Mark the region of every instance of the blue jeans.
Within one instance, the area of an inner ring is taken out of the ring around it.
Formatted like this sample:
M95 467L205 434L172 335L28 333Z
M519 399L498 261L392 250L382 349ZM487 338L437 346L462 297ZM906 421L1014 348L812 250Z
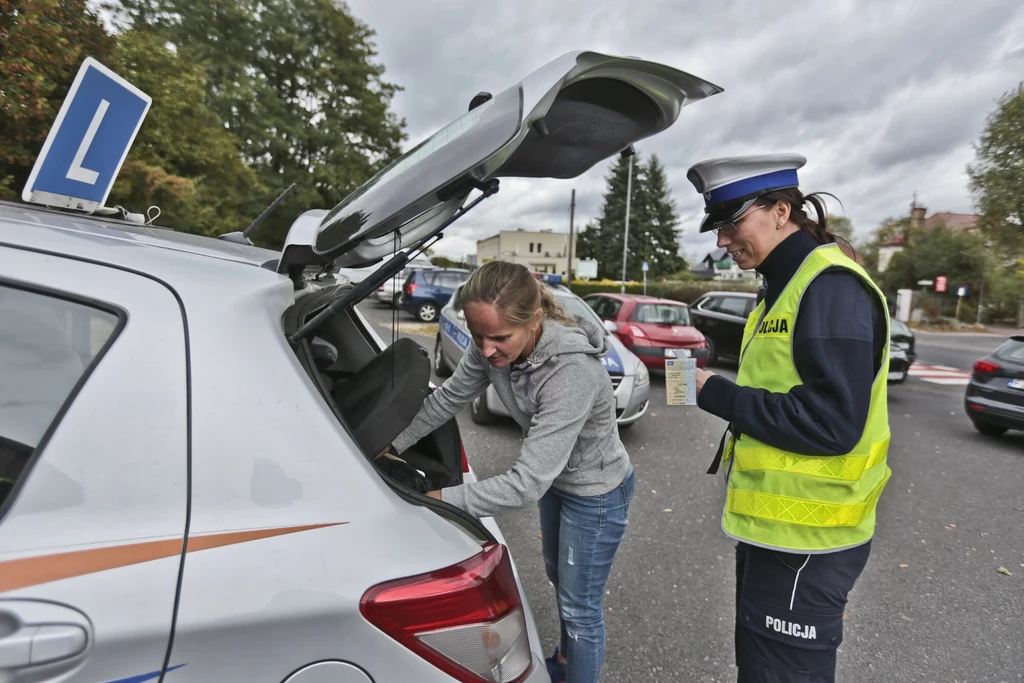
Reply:
M560 618L560 651L568 661L566 683L595 683L598 679L605 652L605 634L603 601L606 583L615 554L625 535L634 489L634 473L631 465L629 473L615 489L600 496L577 496L551 487L539 501L543 553L547 575L555 587Z

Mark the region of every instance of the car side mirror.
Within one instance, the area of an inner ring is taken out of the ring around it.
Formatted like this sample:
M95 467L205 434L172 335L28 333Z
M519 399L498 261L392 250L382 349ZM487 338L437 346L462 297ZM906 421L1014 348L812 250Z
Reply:
M603 326L609 333L614 334L618 332L618 328L617 324L609 320L603 320Z

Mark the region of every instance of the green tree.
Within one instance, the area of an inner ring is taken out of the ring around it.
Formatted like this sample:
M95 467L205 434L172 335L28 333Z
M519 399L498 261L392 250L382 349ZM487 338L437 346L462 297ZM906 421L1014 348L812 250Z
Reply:
M852 223L846 216L827 217L827 227L830 232L852 244L854 241L854 233Z
M641 257L649 263L648 278L672 274L683 270L687 264L680 254L678 225L679 221L675 203L672 198L664 168L656 155L652 155L647 165L642 168L640 175L640 202L636 213L637 219L638 236L642 241ZM631 233L633 219L631 215Z
M987 125L975 150L976 156L974 163L968 165L969 185L982 215L981 226L987 237L1013 257L1024 257L1024 168L1024 83L998 99L998 108L988 118Z
M629 240L626 269L626 279L637 280L642 278L642 264L646 257L649 264L648 278L675 273L685 268L685 259L679 254L678 235L678 219L663 167L654 155L647 164L643 164L640 155L635 155L631 186ZM625 224L628 171L628 159L618 157L606 178L607 188L598 218L586 225L579 235L577 245L579 259L593 258L598 261L598 278L617 279L622 277L623 240Z
M114 40L107 33L98 17L89 10L85 0L0 0L0 197L12 198L20 195L52 124L82 62L88 55L104 61L114 47Z
M153 204L161 208L161 222L183 231L213 235L244 228L255 216L250 207L253 203L264 200L266 195L254 171L244 164L235 138L205 104L206 81L205 68L187 62L181 55L169 50L158 36L144 30L131 30L120 35L112 59L112 68L153 98L153 102L108 200L108 205L121 205L140 213Z
M384 165L399 155L405 124L388 109L398 87L383 80L384 67L374 62L373 31L352 16L345 6L332 0L210 0L199 3L188 0L122 0L106 5L130 25L147 28L175 46L185 61L204 65L207 74L206 101L236 138L247 163L255 169L272 197L295 181L299 187L264 223L254 237L258 242L274 247L281 246L289 224L298 213L309 208L331 208Z

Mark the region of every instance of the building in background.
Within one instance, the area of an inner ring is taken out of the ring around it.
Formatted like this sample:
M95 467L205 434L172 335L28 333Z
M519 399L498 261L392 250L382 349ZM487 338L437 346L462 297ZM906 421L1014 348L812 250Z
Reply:
M953 230L961 230L967 232L977 232L979 215L971 214L940 212L927 216L926 207L917 205L916 196L911 205L909 226L905 231L890 237L879 245L878 258L878 272L884 272L888 266L893 256L905 247L911 234L917 231L923 231L932 229L941 225Z
M519 230L504 230L490 237L477 241L476 261L478 265L494 260L504 260L524 265L533 271L568 276L568 250L569 238L568 233L555 232L550 230L531 231ZM574 245L573 253L575 258L576 250Z
M727 248L718 248L708 254L690 269L693 274L703 279L709 280L732 281L755 280L758 276L755 270L741 270L729 254Z

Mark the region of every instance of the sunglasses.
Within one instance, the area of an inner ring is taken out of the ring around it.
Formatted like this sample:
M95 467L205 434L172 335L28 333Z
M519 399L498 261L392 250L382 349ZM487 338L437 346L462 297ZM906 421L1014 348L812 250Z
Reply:
M738 217L728 222L722 224L712 230L716 236L723 234L727 236L731 236L735 234L739 228L740 223L748 216L757 210L770 208L762 205L756 205L748 210Z

